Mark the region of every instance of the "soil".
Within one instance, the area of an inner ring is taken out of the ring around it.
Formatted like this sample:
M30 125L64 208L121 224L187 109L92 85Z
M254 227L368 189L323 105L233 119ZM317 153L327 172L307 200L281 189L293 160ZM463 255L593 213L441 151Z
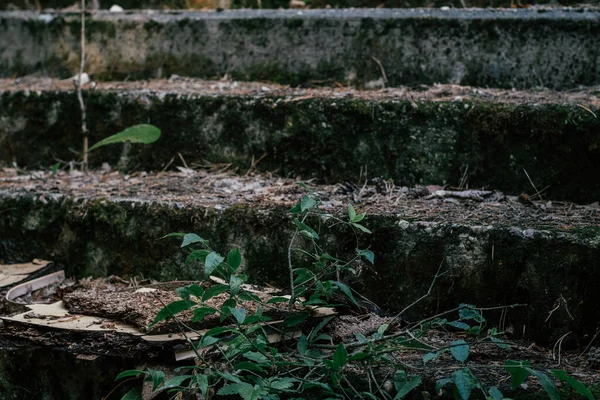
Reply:
M32 195L42 200L51 198L64 197L105 199L113 201L130 200L141 202L158 202L180 207L210 207L219 211L235 205L246 204L262 209L293 206L306 191L296 184L295 180L251 173L240 175L228 170L228 165L214 165L210 166L175 167L179 172L170 171L155 173L140 172L127 175L108 169L85 173L75 170L71 172L23 171L9 168L0 170L0 193L11 195ZM334 185L312 185L313 189L322 200L324 210L343 214L349 202L355 203L359 212L366 212L370 215L391 215L411 221L440 222L463 224L517 226L527 228L568 229L577 227L600 226L600 208L597 202L589 205L582 205L561 201L539 200L539 196L506 196L500 192L448 190L438 186L432 186L411 188L394 186L392 181L372 181L368 184L345 183Z
M536 103L578 104L585 109L596 110L600 107L600 87L590 87L561 91L554 91L546 89L535 89L524 91L484 88L444 84L428 86L386 88L374 90L359 90L337 83L332 87L322 87L319 82L312 82L304 88L295 88L270 83L250 82L239 82L226 79L218 81L210 81L173 75L169 79L122 82L90 82L83 89L124 92L143 91L173 93L183 95L224 96L283 97L283 101L299 101L315 98L332 98L374 100L408 100L414 102L445 101L480 101L515 104ZM0 79L0 91L74 91L74 85L71 79L61 80L27 76L15 79Z

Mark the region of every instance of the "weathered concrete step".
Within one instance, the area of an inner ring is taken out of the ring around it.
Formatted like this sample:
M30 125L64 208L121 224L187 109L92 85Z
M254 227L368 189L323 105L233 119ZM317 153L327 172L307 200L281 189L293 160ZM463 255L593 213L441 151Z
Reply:
M392 178L398 185L427 184L444 184L495 188L512 194L535 193L527 174L545 197L591 203L600 199L600 110L600 91L596 89L559 93L548 91L520 92L449 86L437 86L419 91L411 91L404 88L362 92L346 89L288 89L276 85L211 82L182 78L163 81L100 84L96 90L85 93L92 143L137 123L153 123L163 130L163 136L157 144L147 146L106 147L91 155L91 163L98 166L103 162L129 169L163 170L180 153L188 164L230 163L244 173L254 160L262 159L256 166L263 171L276 171L280 175L334 182L357 179L362 169L370 177ZM73 152L81 147L79 106L70 82L25 79L18 83L0 80L0 162L31 168L48 167L59 159L67 161L77 157Z
M327 6L336 8L359 7L384 7L388 8L437 7L447 6L460 8L471 7L524 7L548 4L554 6L564 5L568 6L582 4L589 6L599 4L598 0L583 1L579 0L530 0L526 1L508 0L306 0L305 5L310 8L323 8ZM98 4L101 9L108 9L115 3L126 9L185 9L226 8L260 8L267 9L290 8L290 0L152 0L120 0L116 1L98 0ZM40 0L39 3L42 9L58 9L73 8L74 0ZM11 0L0 3L0 10L31 9L36 6L30 1L24 0Z
M523 88L542 86L559 89L600 83L599 55L600 41L600 10L507 10L347 9L343 10L254 10L215 12L142 12L120 13L97 12L90 16L86 32L88 36L87 69L99 79L166 77L172 74L206 77L229 75L242 80L263 80L295 84L316 80L335 82L363 84L381 79L384 71L389 85L447 83L482 86ZM49 76L68 77L78 70L80 21L77 13L1 12L0 17L0 75L6 77L38 72Z
M420 192L397 188L389 190L368 186L350 195L339 194L337 185L315 187L328 211L341 214L350 200L369 215L364 222L374 235L359 235L357 243L353 234L339 225L331 229L322 227L321 242L328 253L341 257L369 245L376 255L374 268L363 264L358 277L346 277L352 286L388 310L398 311L425 293L441 263L445 272L437 281L432 296L413 309L417 316L456 306L461 301L483 306L528 303L528 308L509 311L505 327L512 326L518 337L521 333L541 343L551 343L567 331L573 332L569 337L585 347L596 329L600 315L598 286L600 282L600 212L598 208L555 202L527 206L501 196L489 197L483 202L414 198ZM195 232L210 240L213 247L222 252L238 246L244 255L244 268L254 281L284 287L287 283L287 244L294 231L288 208L301 197L303 190L291 181L273 178L241 177L187 171L185 173L137 174L125 178L117 173L63 174L36 173L31 177L8 171L0 174L0 260L9 263L40 257L54 260L72 275L140 275L162 279L196 279L202 275L199 265L184 265L186 254L174 241L156 239L170 232ZM485 316L496 322L499 315L491 313ZM307 262L298 255L295 266Z

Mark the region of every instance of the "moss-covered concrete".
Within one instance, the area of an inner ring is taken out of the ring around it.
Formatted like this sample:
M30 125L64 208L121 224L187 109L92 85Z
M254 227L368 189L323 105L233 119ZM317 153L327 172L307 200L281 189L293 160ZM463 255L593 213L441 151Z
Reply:
M489 187L515 194L534 192L523 170L525 168L539 190L547 187L545 193L549 198L591 203L600 199L600 119L575 104L516 104L480 101L426 101L416 103L393 99L371 100L335 98L313 98L290 101L283 97L189 95L173 93L140 91L128 92L95 91L85 93L91 143L134 124L151 123L162 129L163 135L158 144L147 146L132 146L125 159L120 145L101 149L90 157L93 166L104 162L132 169L161 169L180 152L189 164L197 162L231 163L245 172L252 161L267 153L257 167L264 171L276 171L279 175L334 182L357 179L360 170L366 166L370 177L392 178L396 184L458 184L466 168L469 187ZM57 159L71 160L81 145L78 103L73 92L0 92L0 162L29 168L48 167Z
M596 49L600 47L600 12L592 10L405 10L350 10L254 10L218 12L142 13L115 13L99 12L90 17L87 26L87 71L97 79L156 78L179 74L207 78L227 74L243 80L265 80L296 85L312 81L337 82L362 85L383 77L378 60L385 71L389 85L447 83L481 86L520 88L543 86L560 89L600 83ZM4 12L0 16L0 76L15 76L34 73L65 78L78 71L79 22L77 14Z
M361 277L349 279L356 289L390 311L399 310L424 294L442 261L447 272L436 283L432 296L422 302L409 314L411 318L421 317L466 302L486 307L527 302L528 307L509 310L505 326L512 326L518 338L522 333L540 343L551 343L567 331L572 331L567 340L585 346L595 331L600 316L598 288L600 281L600 229L597 225L581 228L548 228L544 223L522 226L504 223L502 219L464 223L405 220L395 216L381 214L368 216L364 223L373 231L373 236L359 236L358 245L363 248L370 246L377 256L374 269L364 265ZM199 265L183 263L187 252L179 248L175 240L156 240L168 232L195 232L210 240L213 247L223 253L235 246L241 249L244 259L244 267L253 281L283 287L287 285L287 245L292 233L292 224L285 208L268 205L238 205L218 211L211 206L196 206L129 200L111 200L28 194L11 194L4 192L0 197L0 260L7 262L23 261L36 257L54 260L71 275L139 275L161 279L198 279L203 275ZM322 241L330 254L342 256L353 252L357 244L353 234L339 229L322 231ZM560 307L546 320L561 295L566 299L568 308ZM500 312L490 312L485 314L492 323L497 323ZM298 266L305 260L296 259Z

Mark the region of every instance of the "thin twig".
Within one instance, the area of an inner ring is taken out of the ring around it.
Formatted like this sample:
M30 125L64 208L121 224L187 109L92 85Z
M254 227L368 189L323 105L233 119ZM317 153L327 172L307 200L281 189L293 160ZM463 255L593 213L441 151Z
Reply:
M371 58L376 62L380 69L383 79L384 83L387 84L388 82L388 80L383 66L379 59L375 58L377 57L372 56Z
M561 349L563 340L570 334L571 334L571 331L569 331L558 339L553 348L553 357L554 359L554 355L557 345L558 347L558 362L556 366L559 367L561 363Z
M590 109L580 104L577 104L577 106L578 106L592 114L595 118L597 118L596 114Z
M434 277L427 292L422 296L406 307L395 316L390 323L394 322L396 320L408 310L420 302L427 297L431 295L432 290L437 279L438 278L447 272L447 271L441 274L440 273L441 270L444 263L444 259L443 258Z
M76 82L77 96L81 111L81 129L83 137L83 167L85 171L87 171L88 165L88 150L89 146L87 126L86 107L83 98L81 88L81 81L85 66L85 0L81 0L81 20L80 47L81 57L79 73Z
M580 357L584 355L591 346L594 341L598 336L600 333L600 328L598 328L595 334L589 343L583 351L581 352Z
M543 200L541 195L539 191L537 189L535 185L531 179L525 168L523 168L523 170L533 188L536 192L536 194L535 195L539 197L540 200Z

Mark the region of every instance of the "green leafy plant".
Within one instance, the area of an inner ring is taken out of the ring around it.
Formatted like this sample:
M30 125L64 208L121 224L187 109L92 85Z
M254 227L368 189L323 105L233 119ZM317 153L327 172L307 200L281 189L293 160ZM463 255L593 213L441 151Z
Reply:
M287 247L289 280L288 293L259 294L246 284L241 251L235 247L225 255L212 248L208 240L194 233L172 233L163 238L177 238L188 253L186 263L202 264L204 275L214 281L208 285L195 283L176 289L179 298L158 311L149 329L168 320L175 321L196 356L195 364L175 369L175 376L166 379L163 373L152 369L123 371L116 380L140 378L152 385L152 397L165 392L174 396L201 394L202 398L217 396L234 396L246 400L293 398L354 399L379 399L398 400L406 397L422 384L424 374L413 374L399 355L418 353L422 362L421 369L430 367L439 356L451 357L457 365L447 377L437 381L436 392L441 393L450 388L455 399L470 399L476 391L491 400L505 399L498 385L485 385L476 375L469 361L474 347L494 345L509 354L511 347L496 328L488 328L482 308L462 303L455 309L416 322L399 324L399 316L385 318L385 322L368 332L355 332L353 337L335 338L330 329L337 319L330 313L319 314L316 310L361 310L369 301L351 288L345 278L354 274L357 263L375 264L375 256L372 251L359 245L360 240L371 232L364 224L366 216L349 203L346 215L341 216L323 211L321 199L307 185L299 184L308 191L290 210L293 235ZM524 362L506 361L505 365L494 367L510 375L513 389L530 377L536 378L553 400L558 392L550 376L568 384L578 393L589 399L594 398L585 386L561 370L551 370L549 374ZM356 240L355 252L348 260L328 253L321 242L326 230L334 227L348 230ZM463 337L439 348L423 340L431 330L448 330L461 332ZM218 319L220 325L200 331L195 330L193 324L206 322L209 318ZM142 391L136 386L123 399L139 399ZM458 317L452 321L443 317L457 312ZM185 311L193 317L186 319L180 316ZM198 338L192 341L190 333ZM391 382L386 388L383 381Z

